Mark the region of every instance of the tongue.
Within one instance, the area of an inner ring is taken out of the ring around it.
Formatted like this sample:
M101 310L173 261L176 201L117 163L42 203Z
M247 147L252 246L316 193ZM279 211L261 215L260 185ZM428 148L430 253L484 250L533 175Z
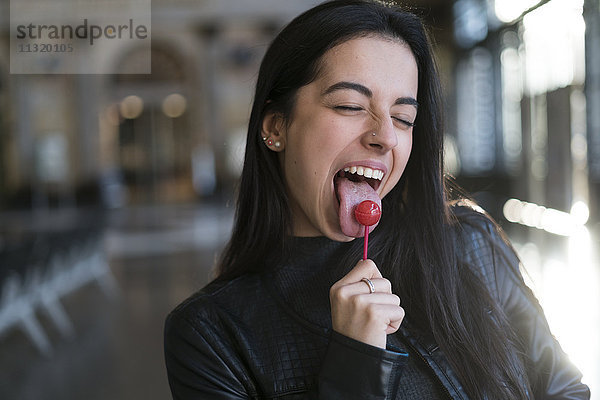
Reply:
M348 178L336 177L335 182L338 196L340 202L339 215L341 230L346 236L353 237L360 237L364 236L364 227L356 221L354 210L359 203L365 200L370 200L376 202L381 208L381 200L375 191L366 181L358 182L350 181ZM370 231L378 225L376 224L370 227Z

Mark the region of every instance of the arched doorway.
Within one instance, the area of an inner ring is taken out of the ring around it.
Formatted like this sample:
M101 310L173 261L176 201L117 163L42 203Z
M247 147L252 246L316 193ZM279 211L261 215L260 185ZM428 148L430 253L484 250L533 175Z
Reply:
M190 74L186 73L187 68L184 58L166 44L153 43L151 65L152 73L147 75L115 75L112 81L112 97L119 105L121 116L118 132L118 154L116 158L126 186L128 190L128 204L187 202L194 198L191 165L191 154L192 142L189 115L189 86ZM132 51L120 60L119 70L126 69L127 65L134 64L140 60L144 49Z

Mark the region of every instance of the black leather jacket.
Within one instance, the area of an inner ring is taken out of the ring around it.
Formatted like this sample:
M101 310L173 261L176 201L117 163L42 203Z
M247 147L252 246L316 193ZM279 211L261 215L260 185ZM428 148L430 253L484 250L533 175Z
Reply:
M468 399L465 392L442 352L431 338L425 334L418 334L404 322L397 334L388 336L388 348L384 350L351 339L333 331L327 326L319 326L297 316L279 298L264 275L255 274L243 276L231 281L210 284L178 306L168 317L165 326L165 357L171 391L176 399L396 399L399 378L408 355L395 345L395 335L402 335L413 351L429 366L445 389L449 399ZM533 391L531 399L589 399L589 388L580 382L581 374L571 364L551 334L544 316L536 302L524 293L521 277L514 274L518 259L485 218L476 217L461 225L460 234L465 244L464 260L478 269L492 293L502 305L514 328L527 347L532 366L529 378ZM319 312L329 319L329 307L323 307Z

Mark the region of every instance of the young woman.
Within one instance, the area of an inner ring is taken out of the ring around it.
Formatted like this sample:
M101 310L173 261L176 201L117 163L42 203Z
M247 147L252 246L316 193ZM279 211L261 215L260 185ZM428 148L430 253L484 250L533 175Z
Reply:
M450 202L442 172L442 129L439 84L426 33L417 17L380 2L352 0L326 2L297 17L274 39L261 64L249 126L245 159L232 237L220 261L217 279L178 306L167 319L165 333L165 357L172 394L177 399L589 399L589 391L551 334L540 307L519 274L517 258L492 221L474 207ZM369 260L360 260L363 229L352 215L356 205L367 198L381 205L383 217L370 231Z

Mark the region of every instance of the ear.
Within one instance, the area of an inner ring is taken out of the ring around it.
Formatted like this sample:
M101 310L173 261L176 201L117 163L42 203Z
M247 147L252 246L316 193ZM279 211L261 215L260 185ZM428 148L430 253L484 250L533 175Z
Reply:
M285 121L282 114L280 113L269 111L265 116L262 123L261 135L265 144L270 150L278 152L282 151L285 147L286 132L285 125Z

